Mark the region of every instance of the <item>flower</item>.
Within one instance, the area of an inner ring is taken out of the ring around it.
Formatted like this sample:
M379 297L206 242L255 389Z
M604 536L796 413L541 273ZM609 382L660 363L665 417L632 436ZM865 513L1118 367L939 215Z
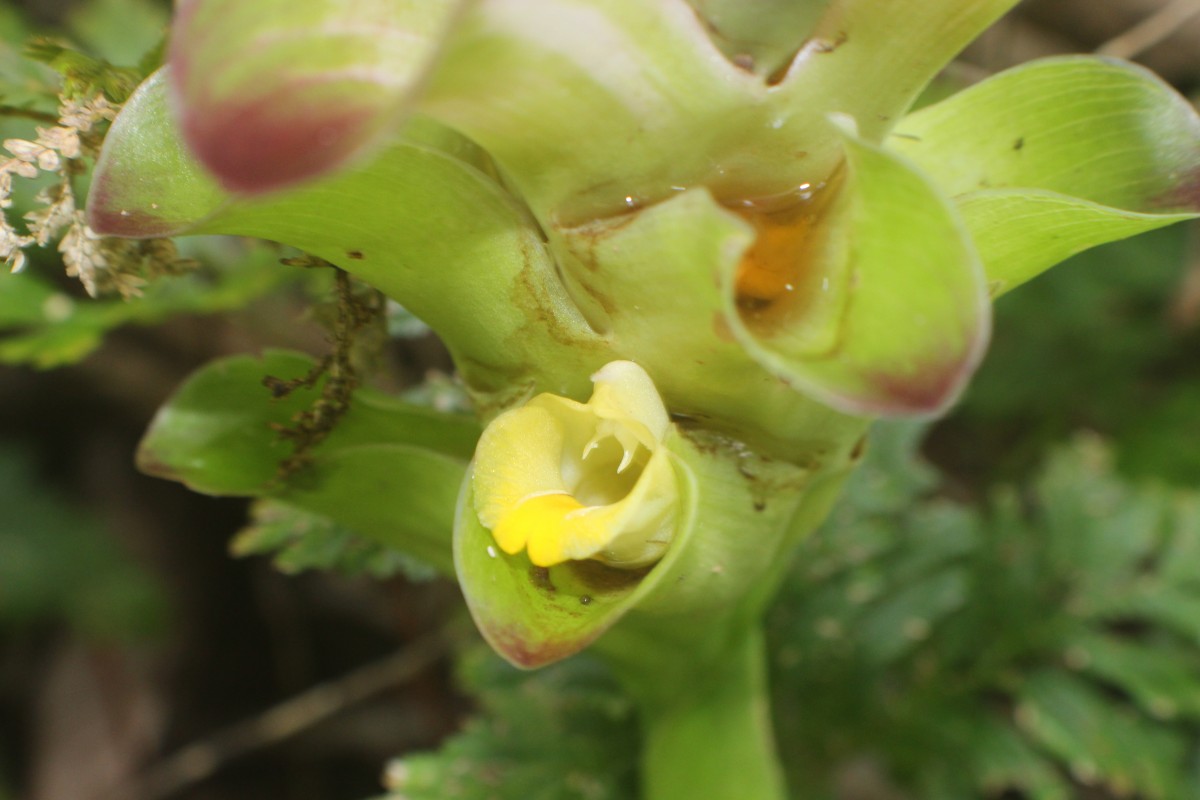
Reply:
M745 4L666 0L440 0L414 4L297 0L284 15L275 4L188 0L179 4L167 65L127 101L98 162L88 214L95 231L124 237L216 231L281 240L324 258L395 298L444 338L481 407L504 408L525 395L499 376L529 375L535 390L579 391L584 376L613 359L633 359L655 374L671 408L775 457L797 460L800 450L839 451L861 434L856 418L938 414L952 405L981 359L990 331L990 300L1085 247L1196 215L1200 129L1188 103L1138 68L1092 58L1059 58L1022 66L911 114L916 99L944 65L1017 0L815 1L801 18L750 13L755 33L735 37L755 52L727 48L718 18Z
M660 559L671 540L679 496L667 449L661 446L671 426L665 407L648 373L632 361L612 361L592 376L594 392L586 404L548 393L540 394L525 405L501 414L486 429L477 448L474 476L475 510L483 526L490 529L499 547L511 556L525 549L534 565L546 568L569 560L595 559L615 567L640 568Z
M424 3L292 1L180 0L167 65L129 97L105 140L92 183L87 217L98 233L134 237L220 233L283 241L351 273L404 306L443 338L486 429L460 499L453 540L455 566L471 612L488 641L517 665L535 667L580 651L636 608L630 652L663 633L692 629L703 648L724 639L710 632L760 615L797 539L817 526L858 457L869 417L939 414L953 402L979 361L990 331L990 300L1087 247L1200 215L1200 119L1188 102L1139 67L1096 58L1062 57L1022 65L914 112L916 99L945 63L1018 0L814 0L790 25L767 13L745 14L739 42L773 41L776 48L726 49L715 14L749 5L731 0L430 0Z

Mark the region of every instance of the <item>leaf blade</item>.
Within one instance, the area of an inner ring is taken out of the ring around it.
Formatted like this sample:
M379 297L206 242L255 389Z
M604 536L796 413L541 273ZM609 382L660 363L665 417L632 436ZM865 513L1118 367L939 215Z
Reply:
M1064 257L1089 247L1200 214L1200 119L1188 103L1154 75L1134 65L1091 57L1059 57L1037 61L1009 70L904 119L888 142L889 146L913 159L945 191L958 200L997 292L1013 288ZM1050 203L1058 203L1058 214L1043 213Z

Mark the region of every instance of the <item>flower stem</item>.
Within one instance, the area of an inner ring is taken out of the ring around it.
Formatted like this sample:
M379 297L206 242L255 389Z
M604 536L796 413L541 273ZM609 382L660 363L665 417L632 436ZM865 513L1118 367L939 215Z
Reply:
M664 669L657 677L654 691L640 694L644 738L642 762L643 800L784 800L786 794L770 721L765 652L762 632L756 627L740 635L718 662L689 660L689 654L681 654L679 669ZM647 688L644 683L633 690Z

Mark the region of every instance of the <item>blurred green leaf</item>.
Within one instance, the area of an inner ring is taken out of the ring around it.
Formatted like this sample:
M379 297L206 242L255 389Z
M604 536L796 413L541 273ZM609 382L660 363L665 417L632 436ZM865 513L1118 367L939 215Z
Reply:
M891 592L864 615L854 631L867 657L885 663L900 657L917 644L929 638L934 626L945 616L960 608L965 601L968 588L966 572L960 568L940 572L899 590Z
M515 669L478 645L463 658L459 668L465 687L480 698L485 714L473 720L436 753L410 755L390 765L386 780L392 793L386 800L626 800L636 796L635 779L639 743L632 705L600 663L584 654L533 673Z
M845 492L852 498L849 502L859 513L882 512L898 512L909 506L911 501L935 489L940 479L936 469L917 456L921 443L929 430L929 421L893 420L872 424L866 444L869 456L849 480Z
M17 8L10 4L2 4L0 8L0 104L20 108L33 108L39 111L52 112L57 108L57 77L52 70L26 57L23 52L25 44L31 35L31 30L25 15Z
M89 0L71 8L67 17L67 26L76 39L90 52L114 64L133 66L149 51L156 47L166 34L169 16L167 6L152 0Z
M1200 593L1166 582L1148 581L1131 592L1114 598L1100 610L1102 614L1106 614L1119 621L1129 619L1142 620L1172 631L1190 639L1194 646L1200 647Z
M1112 456L1107 447L1095 437L1078 437L1073 448L1059 451L1050 457L1037 486L1042 503L1040 511L1047 527L1046 551L1056 571L1073 584L1070 600L1076 612L1085 614L1111 601L1114 595L1130 590L1138 580L1144 564L1161 545L1166 501L1164 493L1152 487L1133 487L1122 482L1113 473Z
M1086 631L1064 643L1064 652L1068 662L1132 695L1145 712L1155 717L1167 719L1182 715L1194 718L1200 717L1200 653L1187 651L1166 641L1135 641L1131 637L1119 638L1115 635Z
M927 482L906 477L926 470L909 448L870 448L862 472L824 529L802 547L799 562L773 613L776 721L793 785L832 793L839 770L865 757L879 758L886 774L921 799L999 796L1061 800L1077 797L1084 782L1147 798L1182 798L1191 778L1187 750L1200 744L1195 708L1200 695L1200 572L1194 557L1200 535L1200 493L1136 484L1116 476L1111 451L1092 435L1057 451L1020 490L996 490L987 509L939 498Z
M940 462L949 466L958 479L976 484L1018 480L1035 471L1047 448L1062 443L1078 429L1093 429L1112 440L1120 469L1127 475L1163 478L1182 485L1200 485L1200 448L1181 446L1181 442L1200 440L1200 419L1189 399L1200 398L1200 382L1194 368L1200 328L1172 323L1172 306L1179 296L1190 226L1180 226L1102 247L1072 259L997 302L995 331L988 355L959 406L934 435L934 447Z
M437 574L433 568L402 552L365 538L328 517L306 511L282 501L266 499L252 504L250 524L239 532L231 544L231 550L236 556L269 555L277 569L287 574L295 574L310 570L337 571L346 574L366 574L379 580L401 573L411 580L427 580Z
M17 452L0 449L0 506L5 510L0 519L0 627L19 627L41 622L64 622L87 636L103 639L140 637L161 632L166 617L166 601L161 589L144 570L138 567L120 548L100 524L33 480L31 463Z
M977 775L979 788L999 797L1005 790L1018 789L1032 800L1070 800L1071 793L1049 759L1041 754L1015 731L997 718L973 718L959 729L966 737L971 755L971 766Z
M410 404L368 389L356 390L347 412L314 450L309 464L293 475L283 475L280 468L294 446L277 432L319 399L316 389L298 388L275 397L263 383L268 376L285 383L306 378L315 364L305 355L269 350L258 359L243 355L214 362L195 373L158 413L138 449L138 466L149 474L175 480L208 494L274 497L307 512L323 516L387 548L400 549L448 573L452 572L450 541L456 498L480 429L473 418Z
M263 383L268 376L284 382L305 378L314 366L313 359L298 353L274 350L264 352L260 358L239 355L214 362L195 372L159 412L139 447L138 463L147 473L181 481L195 490L210 494L252 496L274 491L281 462L290 454L293 445L278 434L278 427L288 427L295 415L310 406L318 397L316 390L300 388L276 397ZM469 417L438 412L428 408L406 403L367 388L356 392L350 408L331 433L318 453L331 455L347 449L388 444L419 448L458 462L463 468L473 452L479 424Z
M465 462L421 446L384 443L334 448L327 445L314 455L312 463L287 481L285 486L268 493L296 506L337 521L358 534L391 549L400 550L435 567L444 575L454 575L451 539L458 495L465 473Z
M277 264L278 256L265 247L257 247L215 272L162 279L150 285L143 296L126 300L76 300L32 273L0 274L0 363L27 364L44 369L60 367L79 361L99 346L106 334L125 325L153 325L177 315L210 313L241 308L254 299L296 278Z
M29 40L24 49L24 54L31 60L45 64L61 76L61 96L69 98L88 98L100 92L112 103L124 103L144 77L136 68L114 65L103 59L78 49L67 42L47 36L35 36Z
M1086 785L1107 786L1119 795L1133 795L1170 800L1184 796L1181 767L1185 751L1184 741L1177 733L1151 724L1117 707L1095 688L1067 673L1046 669L1032 673L1021 688L1016 718L1021 727L1038 744L1062 760L1075 778Z

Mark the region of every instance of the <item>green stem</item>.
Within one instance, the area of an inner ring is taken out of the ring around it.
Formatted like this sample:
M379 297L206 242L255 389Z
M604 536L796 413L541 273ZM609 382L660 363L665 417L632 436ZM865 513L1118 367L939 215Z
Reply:
M764 637L757 626L740 635L717 660L693 660L685 652L678 663L659 665L652 688L642 676L629 688L640 701L644 739L642 761L643 800L784 800L786 794L771 727Z

